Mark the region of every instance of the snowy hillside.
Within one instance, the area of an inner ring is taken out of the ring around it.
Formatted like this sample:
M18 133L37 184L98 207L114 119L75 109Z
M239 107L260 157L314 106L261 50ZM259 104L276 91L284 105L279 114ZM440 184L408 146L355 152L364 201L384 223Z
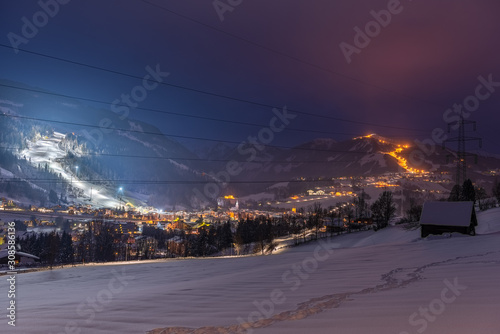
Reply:
M399 227L391 227L384 230L355 233L291 249L276 255L235 258L180 260L123 265L98 265L17 275L18 324L14 331L4 322L0 325L3 333L147 333L260 333L334 333L351 334L422 333L495 334L500 332L500 291L497 279L500 275L500 233L490 233L500 230L500 210L493 210L479 215L479 231L484 234L473 237L456 234L419 239L419 230L407 231ZM7 282L4 278L0 282L0 291L7 291ZM1 298L0 308L6 310L6 298Z
M393 140L375 134L338 141L327 138L313 140L291 148L267 146L257 150L248 143L239 149L234 145L209 141L200 144L200 140L190 141L182 136L164 136L156 125L129 118L124 118L110 110L97 108L72 99L59 97L49 94L34 94L31 90L35 87L26 87L26 91L6 90L0 102L0 113L17 117L4 117L0 123L0 140L2 145L11 148L0 158L0 166L20 179L55 179L55 175L41 175L45 163L51 166L51 170L60 172L64 180L70 179L76 165L80 166L80 178L110 180L107 189L103 189L103 194L91 191L92 185L74 182L80 193L62 203L87 201L92 193L92 204L99 206L115 207L118 202L116 191L122 186L131 203L139 206L143 202L160 209L195 208L213 204L205 194L198 196L206 184L224 181L228 162L235 161L240 171L231 176L231 182L221 187L220 195L233 194L239 197L251 196L265 191L276 182L282 181L305 180L312 183L293 182L279 191L280 201L318 186L325 186L328 178L352 176L361 177L380 176L386 173L432 171L439 175L451 173L455 165L446 158L454 152L438 150L433 154L426 157L422 166L412 166L410 156L418 147L409 140ZM27 181L23 188L18 182L10 192L0 190L2 196L29 205L44 206L51 189L62 199L68 194L66 185ZM483 153L470 171L470 177L483 187L490 188L492 180L491 172L500 169L500 158ZM106 118L116 130L96 128ZM7 153L16 153L19 161L6 161ZM54 132L65 135L63 143L58 137L51 137ZM20 196L26 193L26 188L37 189L29 196ZM37 160L41 164L42 170L33 170ZM24 87L19 83L0 81L1 83ZM177 141L184 139L191 149ZM53 159L66 160L66 166ZM49 119L55 122L43 122L36 119ZM29 162L31 157L31 168L24 168ZM434 190L425 185L424 190ZM440 187L440 191L450 191ZM247 153L255 151L255 155Z
M82 195L76 196L71 201L80 204L90 204L96 207L118 207L129 201L126 197L121 203L116 194L116 189L108 189L101 185L93 184L85 181L79 178L77 170L71 171L64 167L60 161L67 156L67 151L59 146L64 136L64 134L56 132L50 137L41 138L19 154L24 157L34 165L47 165L54 173L59 174L74 188L74 193ZM130 200L135 202L136 206L145 204L135 199Z
M123 186L125 195L131 195L131 202L138 205L142 201L148 201L147 205L164 208L189 204L194 197L191 185L181 183L184 181L193 182L206 180L205 169L197 167L193 162L198 157L173 138L162 135L161 131L154 125L130 118L124 118L108 109L100 109L72 99L58 97L50 94L33 94L30 90L34 87L26 87L27 91L5 90L0 101L0 114L19 115L30 119L2 117L0 124L0 141L3 146L15 148L12 152L18 153L37 140L34 154L45 161L56 157L70 161L73 173L76 165L80 166L80 175L92 179L110 180L109 185L115 188L105 195L108 199L97 199L97 203L105 203L107 207L118 201L116 190ZM0 159L0 167L12 172L17 178L39 178L39 175L30 175L25 171L18 171L17 164L28 164L30 155L18 155L20 160L7 164L4 158ZM25 203L43 206L41 200L22 201L19 195L2 194L6 197ZM116 131L94 127L104 119L109 120ZM46 185L41 185L44 189L46 198L51 188L59 194L65 195L64 190ZM50 136L55 132L65 135L66 143ZM83 187L81 195L90 198L90 187ZM168 187L157 182L161 180L176 182ZM22 87L21 83L12 83L0 79L0 83L12 84ZM37 121L36 119L44 119L57 120L53 122ZM135 181L122 184L115 180ZM44 151L53 156L43 157ZM16 189L17 193L21 193L23 189ZM72 156L64 156L71 151ZM64 176L70 176L67 170ZM69 202L74 200L68 197Z
M476 234L488 234L498 232L500 232L500 208L493 209L478 213L478 219L479 223L476 229Z

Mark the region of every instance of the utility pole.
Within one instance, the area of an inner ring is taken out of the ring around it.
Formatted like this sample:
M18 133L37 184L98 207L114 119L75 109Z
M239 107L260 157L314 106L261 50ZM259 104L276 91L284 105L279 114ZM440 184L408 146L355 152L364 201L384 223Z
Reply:
M447 142L457 142L456 161L456 170L455 181L458 186L462 186L463 182L467 179L467 157L472 156L475 158L475 162L477 163L477 154L466 153L466 143L470 141L479 141L479 147L482 148L482 139L479 137L466 137L466 131L465 126L468 124L472 124L474 133L476 130L476 121L465 121L462 112L458 125L458 136L447 140L443 142L443 150ZM448 123L448 132L450 132L452 127Z

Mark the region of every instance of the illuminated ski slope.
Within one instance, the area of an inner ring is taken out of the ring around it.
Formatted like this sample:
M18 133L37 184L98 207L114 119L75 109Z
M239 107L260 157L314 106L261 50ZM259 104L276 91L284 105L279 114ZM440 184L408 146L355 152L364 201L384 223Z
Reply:
M31 162L35 166L48 164L49 168L56 173L60 173L62 177L83 195L75 198L67 198L78 204L90 204L96 207L106 207L113 208L125 204L119 201L116 189L108 189L102 186L92 184L78 178L78 173L75 165L71 171L64 169L58 159L62 159L66 156L66 152L58 145L65 136L61 133L55 132L51 138L44 137L33 143L26 149L21 152L20 156L24 157ZM92 201L90 201L90 196L92 192Z

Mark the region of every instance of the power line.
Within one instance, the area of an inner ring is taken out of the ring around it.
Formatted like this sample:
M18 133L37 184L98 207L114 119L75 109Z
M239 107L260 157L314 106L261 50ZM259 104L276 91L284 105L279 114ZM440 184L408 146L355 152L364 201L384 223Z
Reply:
M142 131L138 130L117 128L113 128L114 131L121 132L137 133L149 135L164 136L186 139L192 139L196 140L217 142L241 145L247 141L239 141L217 140L216 139L179 135L165 134L157 132ZM96 125L87 124L72 122L52 120L45 119L25 116L15 115L0 114L0 117L6 117L38 121L52 123L60 124L73 125L94 128L100 128L100 126ZM259 142L259 146L269 147L274 148L289 149L309 151L325 152L336 153L350 153L354 154L359 153L367 153L360 151L336 151L295 147L275 145L271 145L260 143Z
M212 179L203 181L199 180L146 180L108 179L79 179L73 182L85 182L93 184L114 183L118 184L141 185L155 185L153 184L164 185L169 184L176 185L205 184L209 183L232 184L268 184L283 183L287 182L291 183L322 182L331 182L336 181L332 178L323 178L325 179L306 180L289 179L287 180L261 180L263 181L256 180L238 181L234 180L225 182ZM18 183L22 182L45 183L68 183L68 180L52 179L37 179L33 178L19 179L8 179L2 178L0 182L11 182Z
M280 107L268 104L249 100L216 93L174 84L163 82L158 82L158 84L170 87L172 87L197 93L206 95L225 99L247 104L263 107L271 109ZM368 125L383 128L403 130L407 131L426 132L424 129L414 129L401 127L391 126L380 124L352 120L307 112L289 108L288 110L295 113L304 115L314 117L349 123L363 125ZM88 64L40 53L18 48L19 51L59 61L107 72L128 77L142 80L142 77L126 73ZM0 43L0 47L11 48L10 46Z
M306 163L349 163L356 162L359 160L334 160L330 161L324 160L320 161L306 160L296 160L292 161L286 160L272 160L262 161L254 160L254 161L246 159L245 160L231 159L221 159L199 158L166 157L153 156L135 155L122 154L100 153L82 153L74 157L86 156L84 157L91 156L98 157L102 156L109 157L118 157L140 159L174 160L187 161L217 162L230 162L253 163L288 163L292 164L299 163L305 164ZM0 148L11 150L18 150L24 148L16 147L10 147L0 146ZM334 153L349 153L353 151L327 151ZM70 158L61 158L66 160L70 160ZM360 154L367 153L365 152L357 152Z
M141 107L136 107L133 109L148 111L158 113L190 118L229 123L232 124L238 124L247 126L260 127L266 127L267 125L260 124L247 122L237 121L211 117L194 115L168 111L156 109ZM104 101L95 99L80 97L72 95L62 94L33 89L14 86L12 85L0 84L0 87L4 87L14 89L44 94L46 95L55 96L84 101L102 104L104 105L108 105L111 103ZM333 135L331 134L342 135L360 135L357 133L352 133L334 132L314 130L303 129L287 127L286 130L310 133L315 133ZM117 104L117 106L122 106L127 107L127 105L121 104ZM395 136L391 137L395 139Z

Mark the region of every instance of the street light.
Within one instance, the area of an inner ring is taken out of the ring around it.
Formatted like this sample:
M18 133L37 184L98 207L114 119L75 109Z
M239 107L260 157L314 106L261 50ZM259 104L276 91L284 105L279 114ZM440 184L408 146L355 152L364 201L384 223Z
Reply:
M123 187L119 187L118 191L120 204L121 204L122 200L123 191Z

